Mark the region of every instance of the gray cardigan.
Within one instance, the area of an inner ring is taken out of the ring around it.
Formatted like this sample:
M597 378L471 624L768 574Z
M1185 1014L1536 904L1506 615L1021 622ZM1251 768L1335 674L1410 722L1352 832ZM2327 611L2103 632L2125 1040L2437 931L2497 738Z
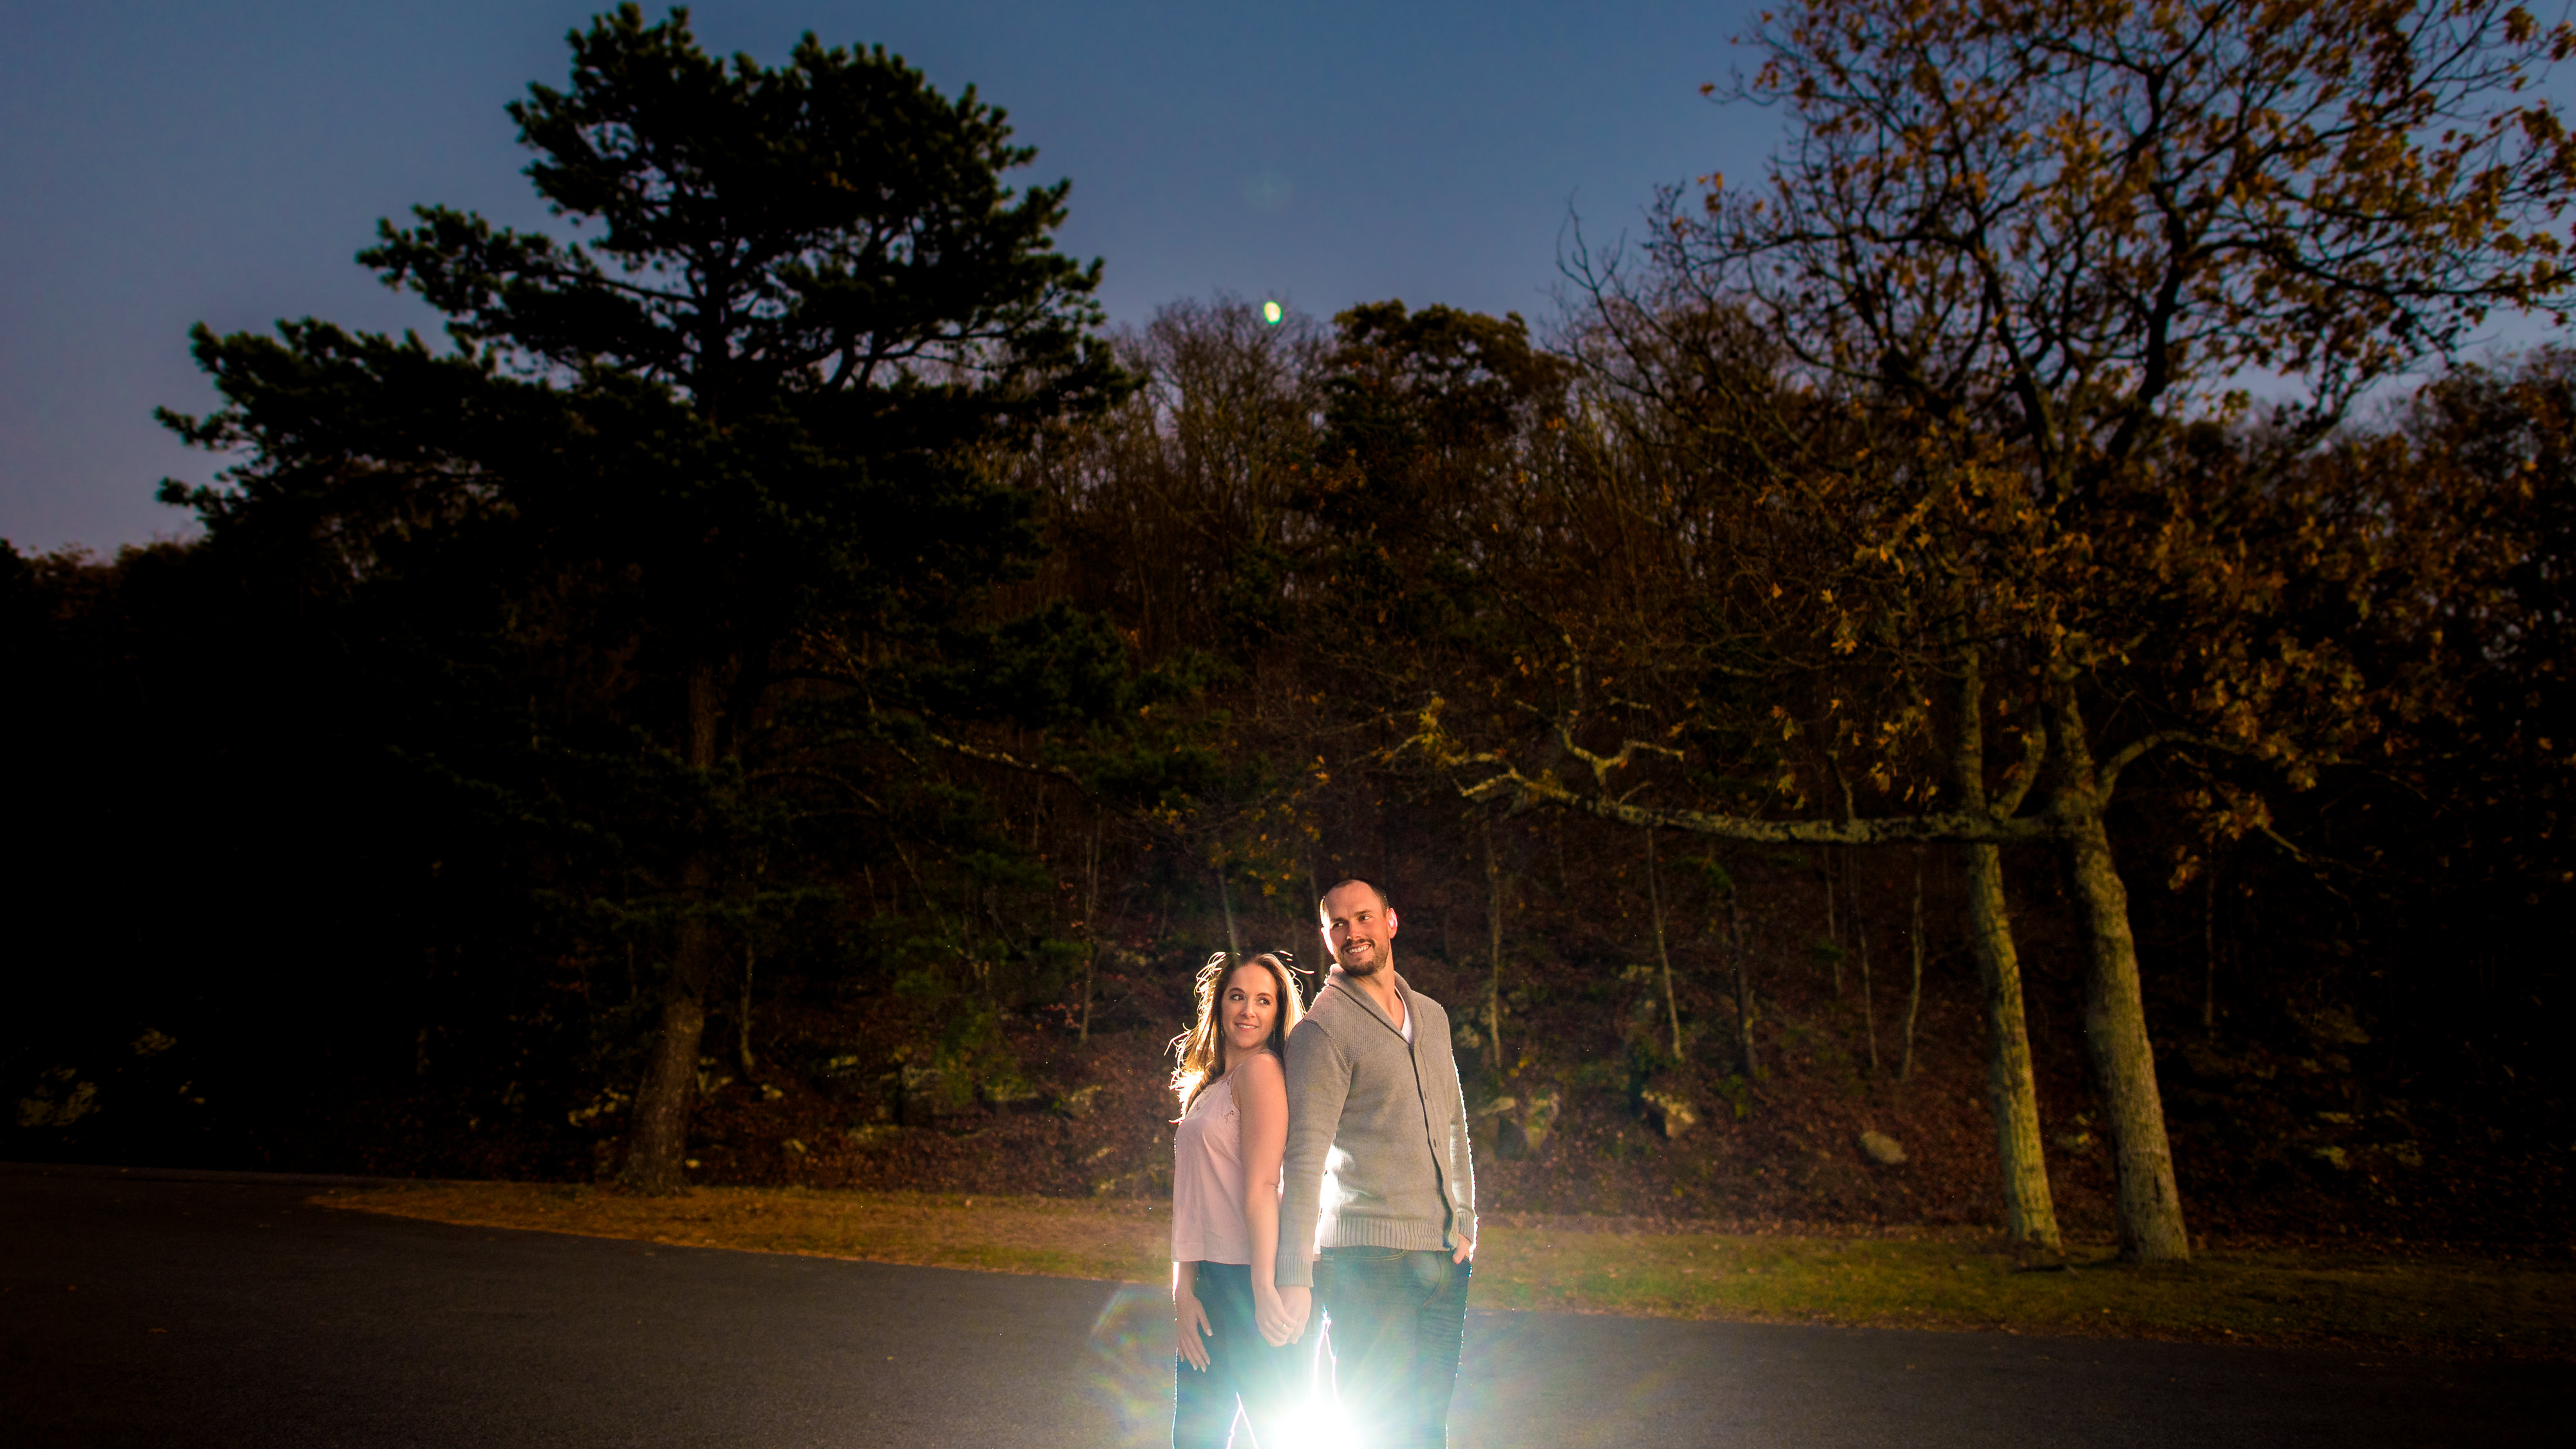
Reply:
M1451 1251L1476 1233L1472 1161L1462 1094L1444 1010L1397 978L1415 1032L1413 1042L1337 969L1288 1040L1284 1066L1290 1099L1276 1281L1279 1286L1311 1286L1306 1246L1320 1242L1328 1247L1368 1246ZM1333 1179L1332 1201L1322 1201L1322 1180L1328 1169Z

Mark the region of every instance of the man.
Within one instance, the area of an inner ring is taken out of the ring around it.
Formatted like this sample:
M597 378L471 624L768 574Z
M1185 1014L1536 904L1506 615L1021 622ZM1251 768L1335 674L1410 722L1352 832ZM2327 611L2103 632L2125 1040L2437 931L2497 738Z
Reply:
M1325 1310L1342 1411L1358 1442L1372 1449L1442 1445L1460 1357L1475 1231L1473 1176L1462 1093L1443 1009L1410 988L1394 970L1392 947L1399 920L1380 890L1366 881L1344 880L1318 902L1322 931L1335 968L1286 1045L1289 1116L1276 1273L1282 1317L1260 1326L1277 1343L1306 1332L1314 1296ZM1308 1245L1322 1250L1310 1270Z

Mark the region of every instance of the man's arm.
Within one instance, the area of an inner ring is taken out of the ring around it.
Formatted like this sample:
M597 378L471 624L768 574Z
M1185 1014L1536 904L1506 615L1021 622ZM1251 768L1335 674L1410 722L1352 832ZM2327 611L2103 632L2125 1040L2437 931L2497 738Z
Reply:
M1463 1090L1453 1053L1450 1068L1457 1095L1449 1144L1449 1169L1454 1175L1458 1188L1453 1234L1458 1239L1453 1256L1458 1261L1471 1256L1477 1231L1474 1173L1467 1112L1464 1103Z
M1351 1066L1321 1024L1310 1016L1291 1032L1287 1046L1288 1135L1284 1156L1279 1231L1275 1259L1275 1283L1280 1288L1312 1286L1308 1254L1313 1246L1319 1213L1320 1182L1349 1088Z

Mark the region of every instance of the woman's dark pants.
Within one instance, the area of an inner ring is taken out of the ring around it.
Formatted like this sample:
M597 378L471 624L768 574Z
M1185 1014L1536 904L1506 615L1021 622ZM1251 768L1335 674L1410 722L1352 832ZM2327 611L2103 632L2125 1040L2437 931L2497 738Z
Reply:
M1316 1289L1329 1322L1328 1333L1341 1412L1355 1443L1371 1449L1439 1449L1447 1443L1447 1421L1460 1361L1471 1264L1453 1262L1450 1252L1346 1247L1326 1249L1317 1265Z
M1297 1369L1311 1359L1311 1342L1273 1349L1261 1336L1256 1325L1248 1266L1199 1262L1194 1268L1194 1290L1214 1332L1202 1341L1209 1360L1208 1370L1200 1371L1176 1357L1176 1393L1173 1432L1174 1449L1225 1449L1239 1400L1257 1442L1277 1446L1285 1437L1274 1430L1294 1409L1308 1387L1308 1377Z

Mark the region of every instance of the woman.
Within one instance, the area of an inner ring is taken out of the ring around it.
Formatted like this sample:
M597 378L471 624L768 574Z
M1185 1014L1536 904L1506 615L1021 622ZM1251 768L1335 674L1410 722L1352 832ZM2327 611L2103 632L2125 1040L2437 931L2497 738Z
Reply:
M1225 1449L1239 1402L1258 1442L1277 1445L1283 1436L1272 1431L1295 1402L1297 1350L1267 1344L1256 1325L1257 1311L1281 1317L1274 1276L1280 1172L1286 1139L1288 1104L1282 1065L1286 1036L1303 1014L1299 994L1280 952L1243 961L1221 952L1211 957L1196 979L1196 1025L1173 1043L1180 1061L1171 1083L1182 1105L1175 1135L1173 1240L1176 1365L1174 1449Z

